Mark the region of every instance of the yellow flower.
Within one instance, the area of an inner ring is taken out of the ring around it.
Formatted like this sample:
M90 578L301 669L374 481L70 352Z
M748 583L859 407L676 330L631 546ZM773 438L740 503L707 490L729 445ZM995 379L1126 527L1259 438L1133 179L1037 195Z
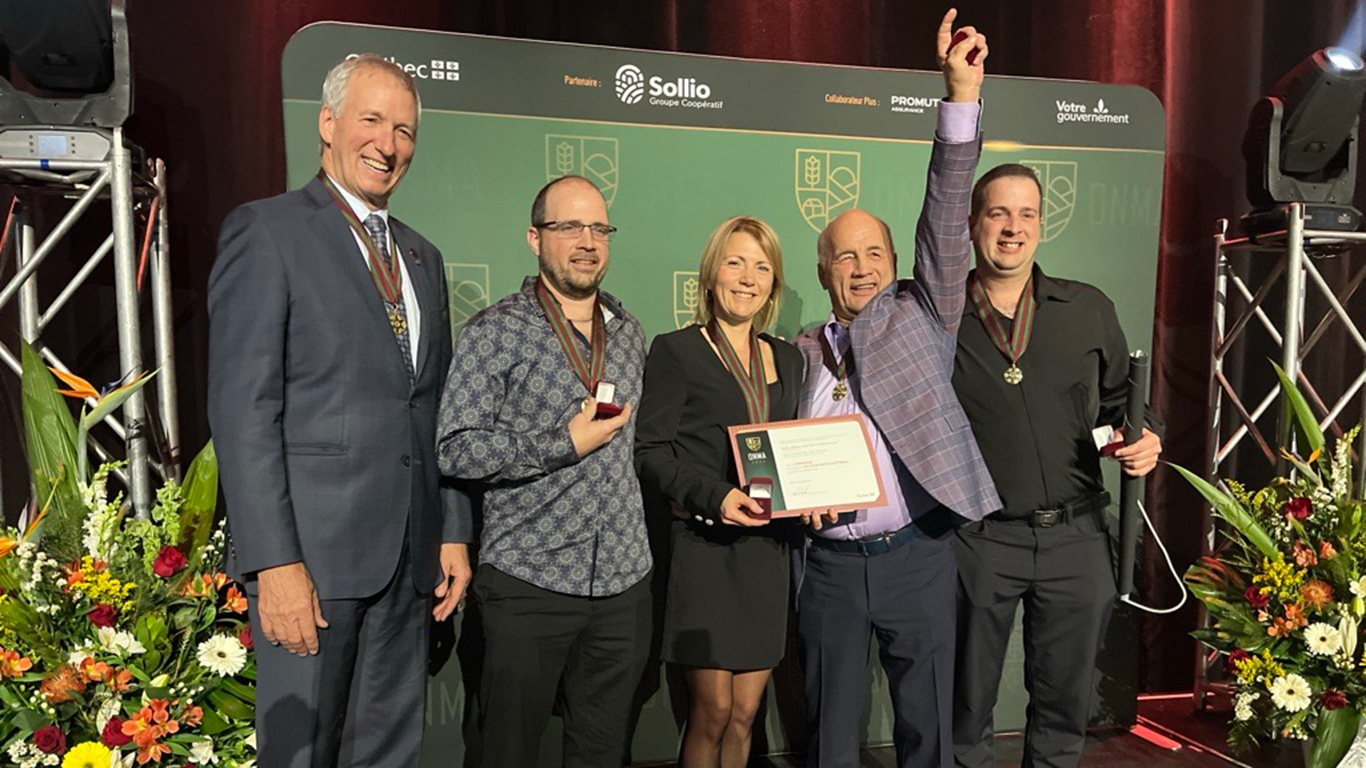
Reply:
M1291 563L1287 563L1280 554L1273 560L1263 560L1263 572L1255 575L1252 580L1254 585L1263 584L1270 588L1270 592L1275 594L1282 602L1292 602L1298 598L1299 588L1304 581L1306 572Z
M108 768L111 762L111 751L102 744L97 742L84 742L69 750L62 761L62 768Z

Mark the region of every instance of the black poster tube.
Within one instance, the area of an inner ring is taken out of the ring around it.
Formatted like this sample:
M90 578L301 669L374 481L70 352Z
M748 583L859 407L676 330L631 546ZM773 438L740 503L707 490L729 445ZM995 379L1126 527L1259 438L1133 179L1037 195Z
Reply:
M1139 506L1145 487L1144 478L1131 476L1121 472L1120 513L1119 593L1122 598L1132 596L1134 589L1134 577L1138 540L1143 525ZM1130 354L1127 407L1124 428L1124 443L1129 446L1141 438L1145 419L1146 396L1149 359L1141 349Z

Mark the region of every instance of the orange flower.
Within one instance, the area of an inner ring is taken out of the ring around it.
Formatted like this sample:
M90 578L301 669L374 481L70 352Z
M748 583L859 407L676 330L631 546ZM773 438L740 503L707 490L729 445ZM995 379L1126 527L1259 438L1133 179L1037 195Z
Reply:
M224 609L238 614L244 614L248 607L248 602L244 595L241 594L235 586L228 588L224 605Z
M1285 618L1288 624L1293 628L1298 628L1306 626L1308 622L1304 612L1304 605L1297 603L1286 606L1285 613Z
M1328 560L1336 556L1337 552L1329 540L1325 540L1320 543L1319 556L1321 560Z
M0 649L0 679L8 677L18 677L32 668L32 661L15 651Z
M1305 605L1314 609L1319 609L1330 605L1333 600L1333 592L1330 585L1320 580L1314 579L1307 582L1301 586L1301 593Z
M40 691L47 701L52 704L64 703L71 700L76 695L84 692L86 685L77 672L70 665L64 665L51 675L44 679L40 686Z
M212 580L215 590L221 589L231 581L231 580L225 572L219 571L213 575Z
M95 661L92 657L87 657L80 663L80 671L87 681L94 682L101 682L110 674L111 670L108 664Z
M64 567L67 588L85 580L85 575L82 571L79 563L73 563Z
M132 674L127 670L119 670L108 675L106 682L111 691L116 693L120 693L128 690L131 685Z
M149 703L148 707L151 713L151 721L158 723L165 723L169 718L169 714L168 709L171 702L165 699L152 699Z
M202 722L203 714L202 708L198 706L192 706L189 710L185 717L185 723L191 727L196 727Z
M149 762L155 762L160 763L162 756L166 755L171 753L171 749L168 745L155 741L153 741L147 744L139 746L137 761L138 765L144 765Z
M10 537L4 536L6 537L0 537L0 558L2 558L15 550L19 545L19 541Z
M1292 553L1297 564L1303 567L1307 567L1317 565L1318 559L1313 549L1302 541L1295 541L1292 546Z

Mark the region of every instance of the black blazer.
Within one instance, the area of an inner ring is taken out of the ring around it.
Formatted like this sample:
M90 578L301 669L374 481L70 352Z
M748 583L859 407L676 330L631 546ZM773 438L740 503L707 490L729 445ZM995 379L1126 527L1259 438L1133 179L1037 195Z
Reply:
M406 534L417 589L430 592L439 579L439 544L472 540L469 497L443 482L435 457L436 418L452 350L446 283L440 251L414 231L390 216L395 249L402 257L422 312L416 384L412 385L381 300L345 217L316 178L302 189L240 206L225 219L209 284L210 336L209 417L220 465L230 533L229 569L233 577L250 581L255 571L302 560L322 598L359 598L380 592L394 573Z

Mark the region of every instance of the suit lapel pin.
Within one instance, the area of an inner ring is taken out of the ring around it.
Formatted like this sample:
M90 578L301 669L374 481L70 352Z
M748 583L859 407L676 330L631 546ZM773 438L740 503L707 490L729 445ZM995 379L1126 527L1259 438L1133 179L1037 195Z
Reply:
M410 248L409 250L410 256L413 260L416 265L421 265L421 259L417 254L415 248Z

